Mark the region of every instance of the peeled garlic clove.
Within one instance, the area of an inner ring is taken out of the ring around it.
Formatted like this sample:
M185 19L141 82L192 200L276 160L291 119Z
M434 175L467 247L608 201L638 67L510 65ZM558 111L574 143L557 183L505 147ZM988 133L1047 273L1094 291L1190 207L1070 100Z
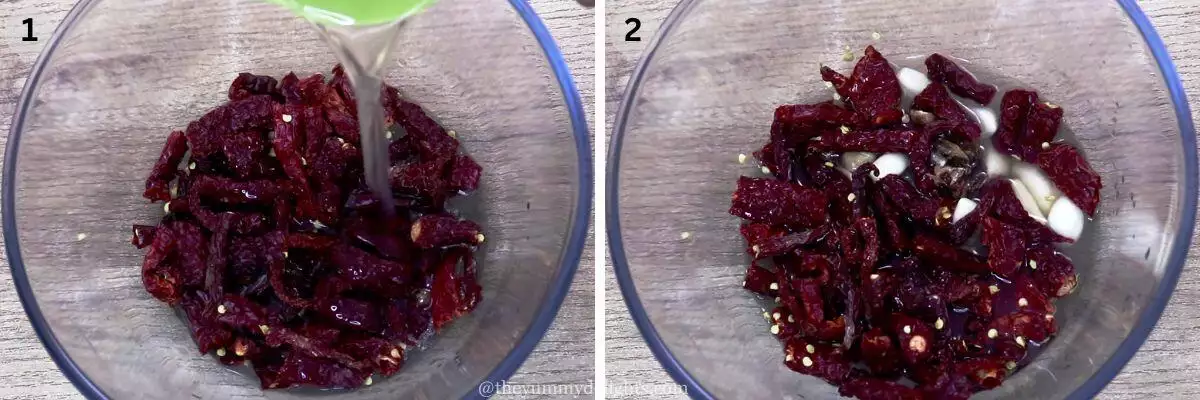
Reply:
M986 138L991 137L996 132L998 125L996 114L991 109L984 107L979 107L972 110L977 117L981 130L981 137Z
M1021 181L1014 179L1010 179L1011 184L1018 199L1029 215L1042 224L1046 224L1047 220L1043 215L1032 195L1026 186Z
M862 165L874 161L877 157L876 153L864 152L846 152L841 157L841 161L842 167L852 172Z
M924 74L911 68L901 68L898 73L897 76L906 96L910 97L914 97L925 89L931 82L929 78Z
M985 161L987 169L988 175L992 177L1008 175L1010 167L1010 157L1000 153L993 148L988 147L986 150Z
M1084 213L1069 199L1064 196L1058 198L1053 204L1048 215L1048 225L1052 230L1060 235L1077 241L1082 232L1086 219Z
M889 175L900 175L908 168L909 164L908 158L905 154L899 153L886 153L876 159L873 163L879 172L874 178L880 179Z
M1043 213L1048 213L1055 201L1061 194L1056 188L1053 183L1041 169L1034 165L1023 162L1017 162L1012 168L1013 175L1024 184Z
M952 218L952 223L956 223L960 220L968 215L975 210L978 206L977 202L966 198L960 198L957 203Z
M931 113L915 109L911 111L911 119L916 125L921 126L926 125L933 122L937 118Z

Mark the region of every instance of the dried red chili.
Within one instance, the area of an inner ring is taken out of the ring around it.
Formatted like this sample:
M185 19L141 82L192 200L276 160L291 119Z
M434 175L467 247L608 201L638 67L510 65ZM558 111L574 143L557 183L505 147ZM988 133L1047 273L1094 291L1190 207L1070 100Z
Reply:
M867 46L864 57L860 58L849 79L832 72L823 74L834 85L836 90L852 104L853 109L868 123L874 126L889 126L900 122L903 115L900 106L902 91L898 80L888 61L871 46Z
M974 76L947 58L935 52L925 60L929 78L933 81L943 83L955 94L971 99L982 105L989 105L997 91L995 86L981 83L976 80Z
M767 316L773 333L785 346L785 366L839 386L840 394L867 399L966 399L974 393L996 387L1030 357L1028 346L1050 340L1057 330L1052 299L1069 294L1079 282L1071 261L1055 249L1055 243L1071 243L1026 209L1009 179L989 179L977 121L950 93L989 104L997 88L980 82L945 57L936 54L925 60L933 83L913 100L912 121L901 118L895 73L880 54L870 47L849 78L823 66L820 73L846 103L788 104L776 108L768 142L755 154L770 178L740 177L729 212L747 221L739 229L751 260L742 284L747 290L775 301ZM1070 199L1091 215L1099 199L1100 179L1075 148L1054 141L1063 113L1060 107L1039 101L1036 92L1016 89L1005 94L994 147L1040 166ZM865 163L853 171L840 170L842 152L905 153L912 171L879 176L881 166ZM418 153L412 145L392 155ZM974 209L958 216L961 203Z
M1094 216L1100 200L1100 190L1103 186L1099 176L1077 149L1070 145L1063 143L1055 143L1045 147L1037 161L1038 166L1042 168L1060 190L1082 210L1090 216Z
M476 190L483 170L470 156L459 153L459 142L415 104L399 97L397 89L386 86L380 95L394 131L401 132L390 144L397 208L389 218L364 185L353 91L340 65L327 83L321 73L302 79L291 73L280 79L241 73L228 88L229 102L206 113L184 131L173 131L146 181L145 198L165 202L168 214L159 225L133 225L132 245L148 249L142 268L143 284L153 297L183 309L194 340L202 353L216 352L221 363L233 365L250 362L265 389L301 386L352 388L363 385L372 374L391 375L403 366L405 345L415 345L434 328L441 328L473 310L482 297L472 252L484 239L481 226L458 218L444 208L445 199Z

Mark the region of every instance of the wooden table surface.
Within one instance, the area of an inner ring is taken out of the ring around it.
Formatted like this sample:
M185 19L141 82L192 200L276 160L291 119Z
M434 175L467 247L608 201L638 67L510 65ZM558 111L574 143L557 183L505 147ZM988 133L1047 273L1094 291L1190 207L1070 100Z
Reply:
M590 237L575 282L552 327L535 351L508 382L512 384L533 385L549 384L574 385L589 384L594 376L594 324L593 319L594 303L592 247ZM8 273L0 273L0 357L0 399L69 399L82 398L56 367L36 337L22 309ZM0 148L6 143L13 110L31 66L56 27L75 2L68 0L13 0L0 2L0 133ZM531 3L548 27L565 55L583 99L590 124L594 101L594 11L582 7L573 1L553 0L532 0ZM21 20L32 17L35 22L35 35L41 39L35 42L20 41L26 29ZM0 269L8 270L7 257L0 253ZM555 395L520 397L523 398L562 398ZM497 398L513 398L517 396L500 396Z
M1137 354L1098 397L1106 399L1145 399L1156 398L1185 399L1200 398L1200 342L1193 338L1200 330L1200 273L1200 246L1193 244L1185 270L1171 301L1155 330ZM627 80L649 40L671 10L676 2L652 0L610 0L606 6L606 122L610 128ZM630 317L609 264L606 268L606 377L609 385L642 385L646 387L660 387L674 383L648 349ZM1200 110L1200 44L1200 2L1193 0L1143 0L1138 3L1148 15L1163 38L1178 67L1193 110ZM624 23L628 17L641 20L641 42L625 42L624 37L630 27ZM667 398L671 397L630 394L622 398Z

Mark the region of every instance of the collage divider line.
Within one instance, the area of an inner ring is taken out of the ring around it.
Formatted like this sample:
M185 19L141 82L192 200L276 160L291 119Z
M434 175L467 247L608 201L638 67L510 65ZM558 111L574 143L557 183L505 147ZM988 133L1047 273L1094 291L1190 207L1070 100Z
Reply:
M596 0L593 17L595 26L594 39L594 81L595 85L593 105L594 117L594 172L593 238L594 264L594 353L594 399L606 399L605 336L606 311L605 306L605 276L607 248L606 243L606 235L605 178L607 157L606 144L606 86L605 77L606 0Z

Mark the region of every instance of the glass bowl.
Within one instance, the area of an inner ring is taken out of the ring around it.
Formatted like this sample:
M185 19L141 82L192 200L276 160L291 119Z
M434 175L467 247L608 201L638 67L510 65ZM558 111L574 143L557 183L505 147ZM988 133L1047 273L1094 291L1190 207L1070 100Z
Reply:
M33 326L55 362L86 397L94 399L208 398L277 399L307 398L320 394L348 399L440 398L483 397L495 383L510 377L546 332L567 292L583 248L591 195L591 158L582 104L561 54L543 24L525 1L495 2L443 0L409 22L397 46L397 60L386 80L455 132L466 150L485 168L480 189L457 206L464 215L483 224L488 240L478 255L484 299L473 313L444 330L423 350L412 352L401 373L354 391L261 391L256 377L238 374L197 351L184 323L166 305L151 298L141 286L140 267L144 252L130 246L130 223L156 223L163 213L161 204L151 204L140 197L145 180L171 129L180 129L226 99L228 85L240 71L280 77L290 71L328 74L336 60L314 29L278 6L249 0L214 3L157 1L125 2L86 0L74 7L35 64L16 111L4 167L4 233L16 287Z
M636 324L664 368L696 398L750 399L765 398L837 399L837 389L817 378L790 371L762 313L762 302L741 286L748 260L738 229L741 220L727 213L738 176L759 174L757 162L737 163L739 153L748 155L766 143L776 105L824 101L831 98L817 71L821 63L848 74L854 63L841 58L848 49L858 58L866 44L873 44L893 62L917 62L933 51L971 61L966 67L984 76L1001 76L1034 89L1066 110L1064 125L1072 131L1105 184L1093 238L1072 254L1091 254L1079 263L1080 290L1058 302L1059 335L1036 360L996 389L979 394L976 398L1091 398L1111 380L1142 344L1161 314L1180 275L1193 230L1197 188L1195 132L1180 81L1161 40L1133 1L883 1L812 2L803 6L788 0L717 1L683 0L666 19L634 71L615 119L607 182L609 240L616 276Z

